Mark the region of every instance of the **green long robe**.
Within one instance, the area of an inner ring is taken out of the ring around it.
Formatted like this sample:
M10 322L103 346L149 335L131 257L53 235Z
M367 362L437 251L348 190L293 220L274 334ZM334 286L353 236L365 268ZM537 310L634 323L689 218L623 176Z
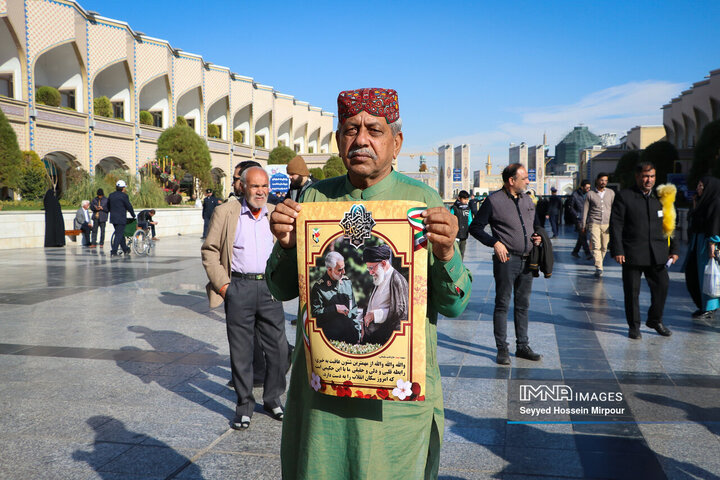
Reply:
M329 396L314 391L309 384L302 338L302 321L297 322L296 344L282 430L281 460L284 480L305 479L311 480L371 479L376 480L396 477L406 479L437 478L444 420L440 373L436 355L437 335L436 326L438 313L448 317L456 317L464 311L471 293L471 275L463 264L457 246L453 259L443 263L432 255L430 244L428 250L428 308L426 320L426 401L398 402ZM444 206L437 192L420 182L393 171L377 184L363 190L354 187L346 177L336 177L314 184L305 192L303 202L325 202L373 200L412 200L425 202L429 208ZM284 302L298 296L298 270L296 249L283 249L277 243L267 263L266 274L267 284L274 297Z

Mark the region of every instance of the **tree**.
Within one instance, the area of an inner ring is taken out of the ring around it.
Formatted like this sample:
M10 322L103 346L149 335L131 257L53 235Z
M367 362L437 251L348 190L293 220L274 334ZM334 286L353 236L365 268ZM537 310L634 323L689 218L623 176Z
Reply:
M245 132L241 130L234 130L233 133L233 142L235 143L244 144L245 134Z
M161 159L166 157L170 159L184 171L197 178L204 183L210 181L211 159L208 147L204 139L197 134L193 129L188 126L182 126L178 125L165 130L158 139L156 154L156 159Z
M632 150L624 154L620 159L617 164L612 180L621 184L621 188L628 188L635 184L634 175L635 168L640 160L640 155L638 151Z
M103 117L112 118L113 116L113 111L112 104L107 96L101 96L94 99L94 115Z
M314 168L309 169L309 171L312 177L316 180L321 180L325 179L325 175L321 167L316 167Z
M259 148L264 148L265 144L264 140L264 136L258 135L256 133L255 138L255 146Z
M288 164L290 160L296 156L296 152L292 149L288 147L284 146L278 146L271 151L269 155L268 164Z
M720 178L720 119L709 123L704 127L694 149L694 157L689 176L689 185L694 185L700 178L709 173Z
M4 113L0 109L0 184L16 190L19 185L22 168L22 154L18 145L16 134L13 129Z
M187 126L187 122L184 116L178 116L175 124L177 126Z
M656 168L656 185L667 184L667 174L673 173L675 161L679 158L677 150L670 142L662 140L663 141L657 141L649 145L640 155L640 162L648 161L653 163Z
M332 155L327 161L323 168L323 171L325 175L325 178L330 178L339 176L347 174L347 170L340 157L336 155Z
M43 197L50 184L48 174L44 164L37 154L33 151L22 151L23 159L23 163L19 189L23 198L29 200L37 200Z

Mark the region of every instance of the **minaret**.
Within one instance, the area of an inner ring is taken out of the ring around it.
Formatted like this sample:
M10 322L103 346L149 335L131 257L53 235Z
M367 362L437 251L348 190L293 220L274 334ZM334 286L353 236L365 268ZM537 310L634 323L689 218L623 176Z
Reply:
M546 132L544 132L543 137L543 146L547 146L547 143Z
M492 166L491 161L490 155L489 153L487 157L486 168L486 173L488 176L491 175Z

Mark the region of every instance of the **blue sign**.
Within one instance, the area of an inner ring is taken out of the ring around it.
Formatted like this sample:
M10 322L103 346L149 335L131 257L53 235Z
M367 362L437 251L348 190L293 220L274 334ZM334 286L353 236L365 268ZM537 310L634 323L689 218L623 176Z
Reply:
M278 193L285 193L289 190L290 184L290 179L287 175L280 173L276 173L270 176L270 181L269 188L271 192Z
M535 169L531 169L529 170L528 171L528 178L530 182L536 182L536 171Z
M453 170L453 182L461 182L462 180L461 169L457 168Z

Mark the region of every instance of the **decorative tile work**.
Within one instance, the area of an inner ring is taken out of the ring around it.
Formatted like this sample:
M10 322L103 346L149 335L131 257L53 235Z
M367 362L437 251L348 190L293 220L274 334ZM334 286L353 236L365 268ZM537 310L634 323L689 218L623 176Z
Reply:
M219 70L211 68L205 72L206 94L206 108L208 109L218 100L228 95L228 81L229 75L226 70Z
M175 59L175 68L174 77L175 75L174 104L176 105L179 98L192 88L197 87L202 85L202 64L199 59L181 56Z
M70 125L75 127L86 128L86 119L83 117L79 117L72 115L68 115L61 113L57 113L49 112L42 110L37 110L37 119L66 125Z
M218 151L227 152L229 144L225 143L218 142L216 141L208 140L207 142L209 149Z
M4 15L7 14L7 4L6 0L0 0L0 15Z
M95 130L98 132L109 132L127 135L133 135L133 129L131 125L115 124L117 123L103 121L99 117L95 119L96 125Z
M230 162L230 157L226 154L211 152L211 169L218 168L227 176L227 172L231 171Z
M278 128L289 119L292 117L293 109L293 102L290 98L278 97L275 99L274 112L274 116L273 121L276 129Z
M155 154L157 146L154 142L152 143L144 141L140 141L139 144L138 169L145 165L149 160L151 161L155 158Z
M95 76L105 68L121 60L126 59L127 55L126 44L127 34L125 29L114 25L100 22L93 24L88 21L88 44L90 48L90 55L91 61L88 69L90 77L94 80Z
M24 117L25 113L25 109L23 107L15 105L6 104L2 103L4 104L0 104L0 109L7 115L17 116L20 117Z
M134 163L134 143L132 139L121 139L108 137L100 135L96 135L94 144L95 148L95 154L96 164L106 157L115 157L123 161L127 167L131 167Z
M253 90L252 83L240 80L231 80L231 96L232 100L231 107L231 118L241 109L252 103L253 97Z
M21 150L24 150L28 148L27 146L26 127L24 123L20 123L10 122L11 126L15 132L17 139L18 144Z
M253 96L253 118L256 122L260 117L273 109L273 95L272 91L261 89L254 89Z
M80 132L73 132L66 130L55 129L50 127L36 126L35 152L42 158L47 154L54 151L62 151L72 155L83 168L88 168L88 164L86 156L87 134Z
M26 16L29 27L27 39L28 47L27 53L34 61L37 55L53 45L63 43L75 38L74 21L75 10L72 6L58 2L46 0L31 0L26 2Z
M138 91L150 80L162 74L170 75L168 67L168 48L164 45L147 41L140 43L136 43L136 61L137 65L136 88Z

